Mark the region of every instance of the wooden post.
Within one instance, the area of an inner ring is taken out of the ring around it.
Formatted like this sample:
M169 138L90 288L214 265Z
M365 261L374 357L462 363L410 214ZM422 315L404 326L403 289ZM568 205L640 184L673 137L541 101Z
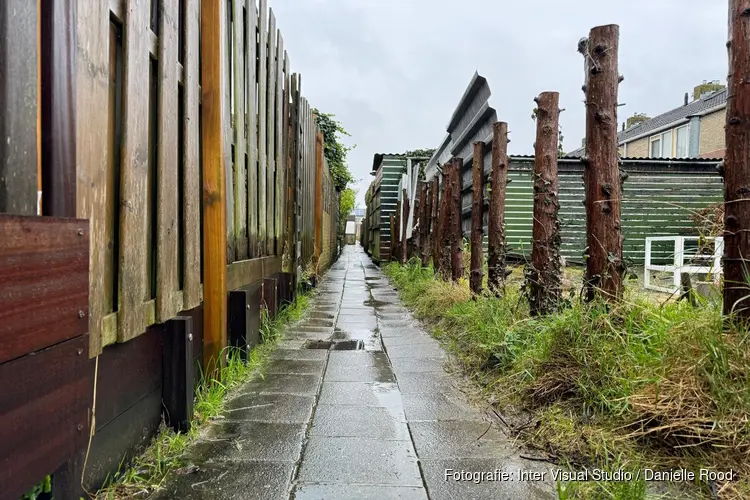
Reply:
M622 292L624 265L622 258L621 206L622 188L618 162L617 117L619 28L616 24L592 28L586 50L587 65L586 102L586 155L582 160L585 166L584 179L586 198L587 246L587 267L584 282L586 300L593 300L599 293L608 300L618 300Z
M748 5L747 0L729 0L729 39L727 43L729 62L728 97L726 120L726 154L724 162L724 176L725 198L723 272L724 279L723 298L723 311L726 316L735 315L744 323L750 322L750 308L748 302L750 287L748 276L750 272L750 173L750 89L747 84L747 76L750 72L750 18L747 13Z
M407 260L407 247L408 241L407 234L407 229L409 218L410 201L408 197L406 189L402 189L402 217L401 224L400 257L401 264L406 264Z
M389 260L393 260L395 255L396 241L396 217L393 213L390 216L390 239Z
M202 104L203 185L204 306L204 372L209 380L224 363L222 352L227 343L227 300L226 263L227 256L226 205L226 168L224 152L223 116L224 108L222 101L222 76L227 60L224 47L226 40L226 2L219 0L202 0L201 16Z
M392 247L391 260L394 260L400 262L400 254L401 242L400 244L401 238L400 237L401 233L400 229L401 225L402 213L402 200L397 200L396 207L395 222L394 220L395 225L394 230L391 234Z
M472 187L472 217L471 240L471 256L470 287L473 294L477 295L481 294L483 277L483 247L484 195L484 142L478 141L474 143Z
M462 186L461 171L463 164L463 159L459 158L455 158L450 169L451 173L451 195L449 201L450 206L449 208L451 224L449 233L451 242L450 251L451 258L452 280L457 281L463 276L464 272L462 249L463 240L462 223Z
M75 136L76 124L75 84L76 60L76 2L69 0L42 0L40 7L42 36L41 41L41 97L42 129L41 133L42 195L43 214L64 217L76 217L76 140Z
M438 272L439 268L439 253L441 237L439 229L440 226L439 221L440 184L440 174L436 172L432 184L432 190L431 225L431 248L433 267L435 272Z
M533 214L532 247L531 263L526 269L527 292L532 316L545 315L554 312L559 304L561 293L560 225L558 218L559 205L558 192L558 141L559 119L559 94L555 92L543 92L535 101L537 105L536 121L537 127L533 176L534 209Z
M497 296L504 288L505 277L509 274L506 267L504 221L504 206L508 181L508 159L507 155L508 133L508 125L504 122L495 122L493 126L493 139L491 177L491 190L490 194L488 228L488 289Z
M422 266L427 267L429 263L430 253L431 249L430 240L431 210L432 208L432 193L431 184L427 182L422 183L421 196L422 197L420 219L420 231L421 235L420 240Z
M452 163L448 163L443 166L443 182L440 209L439 229L440 247L438 252L439 266L439 271L445 280L449 280L451 273L451 223L450 200L452 188Z

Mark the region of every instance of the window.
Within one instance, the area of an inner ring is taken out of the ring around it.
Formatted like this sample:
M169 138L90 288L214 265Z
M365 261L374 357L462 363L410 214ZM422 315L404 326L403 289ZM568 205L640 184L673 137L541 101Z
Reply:
M683 126L676 130L675 157L680 158L684 158L688 157L688 126Z
M656 140L652 138L651 143L650 157L653 158L657 158L661 157L661 141L660 137L662 136L657 136Z
M688 156L688 124L684 126L655 135L650 138L650 158L671 158L673 157L683 158Z

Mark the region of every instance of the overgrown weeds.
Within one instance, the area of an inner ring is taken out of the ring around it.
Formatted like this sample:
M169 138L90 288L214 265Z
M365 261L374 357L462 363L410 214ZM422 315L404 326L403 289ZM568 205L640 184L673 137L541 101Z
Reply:
M480 297L472 301L466 282L454 284L435 279L433 272L414 263L404 266L390 264L385 271L417 316L429 323L456 356L468 374L486 389L490 398L505 408L516 408L532 414L537 423L522 430L524 439L576 466L673 468L682 467L691 470L737 471L742 479L731 483L712 485L726 498L748 498L750 469L750 391L750 352L746 330L738 328L723 329L720 304L707 302L696 308L684 302L658 303L648 293L628 288L623 301L615 306L598 302L588 304L574 299L556 314L532 319L519 292L518 280L510 280L503 298ZM571 486L560 494L561 498L644 498L646 486L634 484L617 491L617 486L602 484ZM711 485L701 484L701 492L708 492Z
M186 433L176 432L162 423L158 433L146 450L127 464L123 458L118 472L107 480L101 490L91 496L98 499L114 500L128 498L146 497L163 486L168 473L184 466L183 456L188 447L223 409L228 393L233 389L254 377L262 377L264 368L272 351L283 332L284 325L301 318L309 303L309 295L299 293L294 302L280 311L275 318L269 319L267 312L263 309L261 317L261 332L262 343L247 353L247 361L243 361L240 350L236 348L226 348L226 362L217 377L209 379L202 375L202 379L195 391L194 415L190 431Z

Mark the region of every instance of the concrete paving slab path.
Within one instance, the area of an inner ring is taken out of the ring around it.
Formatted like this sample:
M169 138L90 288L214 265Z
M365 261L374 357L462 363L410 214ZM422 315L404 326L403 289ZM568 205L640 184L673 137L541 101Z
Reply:
M227 404L223 414L187 453L193 465L187 473L171 475L156 498L307 500L328 499L404 499L408 500L467 499L555 499L550 464L525 460L513 442L455 386L455 377L444 370L449 357L403 306L385 277L358 245L345 247L341 258L323 278L306 317L286 330L285 338L272 355L264 378L246 383ZM360 350L306 349L309 341L359 341ZM521 471L545 473L544 481L522 480Z

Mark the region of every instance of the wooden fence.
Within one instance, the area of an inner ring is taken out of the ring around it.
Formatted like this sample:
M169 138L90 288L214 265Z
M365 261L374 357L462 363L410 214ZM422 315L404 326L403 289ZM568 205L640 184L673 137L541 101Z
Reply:
M298 276L309 265L325 269L338 255L339 196L323 158L325 150L311 105L301 92L301 75L293 74L282 35L266 0L60 0L50 11L14 0L9 8L0 8L0 40L9 56L0 62L0 107L4 115L0 128L12 140L0 146L0 211L32 218L15 224L38 231L37 239L0 240L0 260L13 265L20 242L27 246L66 225L61 221L34 222L40 187L44 215L76 217L83 226L81 242L88 239L88 281L68 283L88 291L75 309L76 322L85 324L66 337L40 337L0 356L0 387L15 380L7 378L39 357L42 349L60 341L44 358L54 361L49 370L35 369L36 384L49 394L64 394L49 412L62 416L41 433L38 425L8 426L13 412L32 411L39 402L33 392L0 405L0 435L17 435L16 442L34 445L33 433L46 437L93 407L90 395L65 389L56 373L78 373L81 387L90 387L97 371L99 409L86 484L93 488L145 439L148 433L130 431L136 428L156 431L163 406L192 400L192 384L183 386L176 400L172 382L200 372L193 364L173 365L186 355L207 365L220 359L229 341L228 324L238 318L232 308L248 312L255 322L233 322L257 337L259 308L265 306L273 315L279 304L292 298ZM65 460L67 479L55 483L80 488L80 445L88 436L88 427L77 426L76 445L50 455L46 462L13 461L20 447L0 456L7 476L20 478L0 493L0 499L21 492ZM0 292L0 317L24 309ZM86 344L87 350L74 349L76 359L67 359L67 343ZM245 302L227 302L231 291L247 291ZM60 307L48 293L35 307ZM13 286L40 287L17 276Z

